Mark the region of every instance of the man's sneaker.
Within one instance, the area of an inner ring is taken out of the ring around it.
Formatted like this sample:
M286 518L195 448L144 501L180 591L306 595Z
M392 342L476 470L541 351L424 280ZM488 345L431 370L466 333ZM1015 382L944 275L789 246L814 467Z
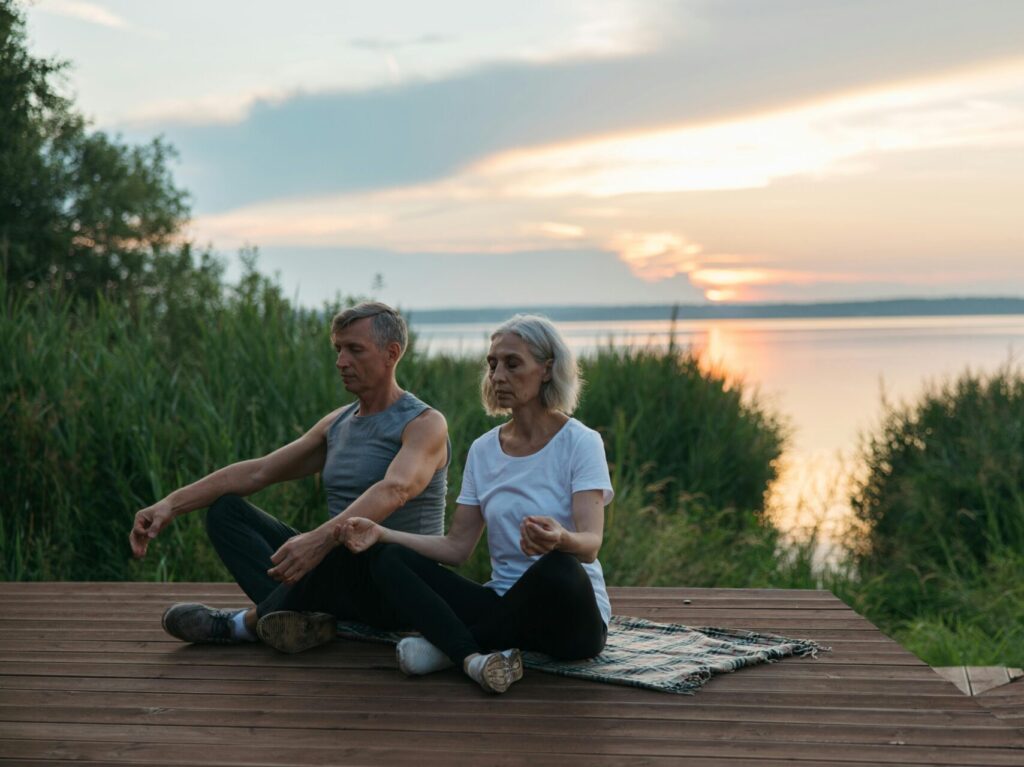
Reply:
M428 674L452 667L453 663L442 651L425 638L418 636L414 637L405 637L398 642L396 652L399 668L405 674L411 676Z
M297 653L333 641L336 636L336 628L337 620L334 615L326 613L314 613L287 611L279 611L269 613L260 618L257 624L257 634L264 643L282 652L289 653Z
M212 608L199 603L178 603L167 609L162 618L162 626L167 633L183 641L193 643L234 643L238 641L234 638L231 625L233 617L237 610L225 610Z
M520 653L518 649L511 649L486 655L479 655L465 664L465 672L481 686L487 692L498 694L503 693L516 681L522 678L522 662Z

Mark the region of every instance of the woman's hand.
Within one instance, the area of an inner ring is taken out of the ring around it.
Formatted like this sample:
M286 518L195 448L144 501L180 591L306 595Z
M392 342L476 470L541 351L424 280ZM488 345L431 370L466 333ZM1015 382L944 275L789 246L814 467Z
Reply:
M527 516L522 521L520 527L521 538L520 545L522 552L528 556L539 556L559 548L567 532L564 527L551 517L539 516Z
M343 541L346 546L354 553L360 553L370 548L381 540L384 530L380 525L367 518L354 517L345 521L343 525L335 528L335 540Z
M306 574L316 567L333 547L333 542L318 529L291 537L271 556L271 561L275 566L266 571L271 577L285 584L294 585Z

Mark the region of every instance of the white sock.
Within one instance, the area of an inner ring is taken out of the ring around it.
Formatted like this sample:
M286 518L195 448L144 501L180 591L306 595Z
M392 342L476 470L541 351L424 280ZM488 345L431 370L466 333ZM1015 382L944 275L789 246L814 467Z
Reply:
M454 666L453 662L439 649L426 639L422 637L406 637L399 641L396 649L399 668L407 675L421 675L435 672Z
M243 609L235 613L232 619L231 632L232 636L235 640L255 642L257 638L247 627L244 620L247 610Z

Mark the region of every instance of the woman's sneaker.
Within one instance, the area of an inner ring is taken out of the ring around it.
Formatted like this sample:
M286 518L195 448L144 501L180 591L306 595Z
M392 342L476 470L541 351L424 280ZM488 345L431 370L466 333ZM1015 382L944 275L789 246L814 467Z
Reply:
M519 681L523 676L523 663L521 653L519 649L514 648L502 651L508 662L511 677L513 682Z
M522 678L523 670L520 651L516 648L484 655L478 655L465 663L465 672L487 692L498 694L503 693L515 682Z
M451 659L424 637L406 637L398 642L396 649L397 659L400 670L407 675L412 676L428 674L455 666Z
M264 643L282 652L289 653L298 653L335 640L337 620L334 615L325 613L314 613L287 611L278 611L269 613L260 618L257 624L257 635Z
M212 608L199 603L178 603L167 609L162 618L162 626L167 633L183 641L193 643L233 643L238 642L232 631L232 619L239 610L225 610Z

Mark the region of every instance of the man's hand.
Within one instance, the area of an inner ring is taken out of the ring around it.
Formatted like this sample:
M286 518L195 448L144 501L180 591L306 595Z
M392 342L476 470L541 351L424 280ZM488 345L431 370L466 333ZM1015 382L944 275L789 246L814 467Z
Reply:
M342 542L354 553L360 553L368 549L381 540L384 529L379 525L369 519L357 517L347 519L343 526L335 528L334 532L335 540Z
M274 566L266 571L271 577L285 584L293 585L320 563L333 547L333 541L329 535L319 529L291 537L270 557Z
M551 517L537 516L527 516L522 521L520 527L521 540L520 545L522 552L528 556L536 556L545 554L558 548L567 532L564 527Z
M149 543L153 539L159 534L174 517L172 505L167 498L137 512L129 538L132 553L135 558L141 558L146 555Z

